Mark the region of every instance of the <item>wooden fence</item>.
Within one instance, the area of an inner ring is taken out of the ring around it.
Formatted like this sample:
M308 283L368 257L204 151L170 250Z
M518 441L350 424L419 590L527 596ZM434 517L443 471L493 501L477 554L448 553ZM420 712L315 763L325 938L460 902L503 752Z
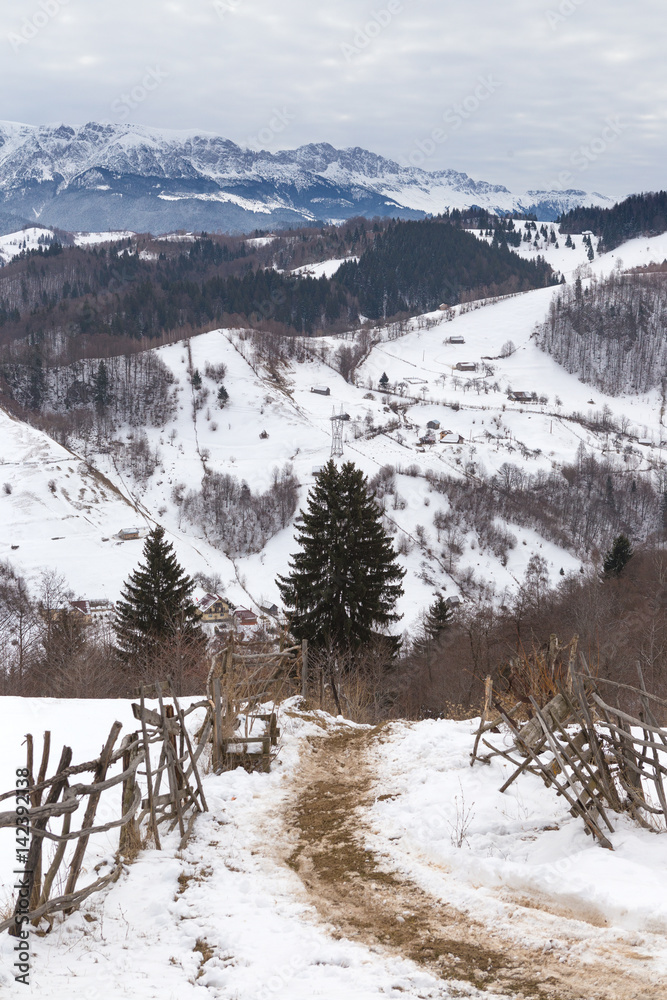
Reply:
M207 693L211 707L212 749L212 765L216 773L239 766L249 770L261 769L268 772L278 742L279 732L275 713L266 714L253 712L258 703L279 700L288 690L292 690L299 677L303 677L303 664L307 662L307 643L280 649L255 649L237 644L230 638L227 645L213 661L207 679Z
M580 816L586 829L604 848L613 849L607 834L615 831L609 814L627 812L644 827L660 832L667 830L667 795L665 789L667 774L667 729L657 723L657 712L667 710L667 701L647 692L641 668L637 663L640 688L592 676L584 657L580 655L581 671L575 670L571 664L564 682L555 680L556 694L542 707L530 696L533 718L521 726L516 720L521 705L506 709L493 695L491 680L487 679L485 705L471 757L471 765L478 761L488 764L494 756L501 756L513 765L513 771L500 789L503 793L523 773L534 773L568 802L572 815ZM639 707L638 719L611 703L599 693L601 684L631 696ZM485 737L503 721L513 737L513 745L508 748ZM488 753L479 753L480 742L488 749Z
M23 828L30 837L24 858L26 882L13 915L0 923L0 931L18 932L17 918L29 918L33 925L59 911L70 912L92 894L119 878L124 858L131 857L142 844L142 822L147 819L148 833L161 850L160 825L166 823L170 831L177 827L184 847L198 813L208 810L197 763L211 734L213 710L210 700L198 701L184 710L172 690L170 700L164 696L161 685L156 685L158 710L147 707L142 688L139 702L131 706L141 729L125 736L116 750L122 724L115 721L98 759L73 766L71 747L64 746L54 774L47 778L51 746L50 732L45 733L38 774L34 777L34 748L32 734L27 737L27 774L29 803L27 824L24 828L17 811L0 812L0 827ZM84 887L78 886L90 836L118 828L119 848L113 869ZM95 820L102 793L122 784L120 817L96 825ZM185 723L188 714L204 706L207 716L194 746ZM43 844L46 839L58 845L47 869L43 872ZM72 818L86 802L81 827L72 830ZM90 783L70 782L73 777L92 772ZM49 829L49 823L62 819L60 832ZM121 772L108 776L109 770L121 761ZM1 802L17 795L15 790L0 795ZM52 896L54 884L64 886L61 895ZM77 842L71 857L66 857L68 845ZM141 776L147 792L143 798Z

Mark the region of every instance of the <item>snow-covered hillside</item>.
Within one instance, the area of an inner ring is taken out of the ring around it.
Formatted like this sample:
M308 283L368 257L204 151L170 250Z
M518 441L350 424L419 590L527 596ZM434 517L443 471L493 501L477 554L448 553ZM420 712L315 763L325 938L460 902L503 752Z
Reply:
M140 558L142 543L115 538L122 527L163 523L187 572L221 578L221 587L236 603L255 607L279 601L275 575L284 572L294 545L292 526L277 532L260 552L230 558L211 543L208 525L191 523L183 514L182 495L197 489L206 470L227 473L260 493L269 488L274 473L290 465L299 483L299 504L304 504L316 470L331 456L331 414L345 412L343 459L357 463L371 480L384 466L393 466L395 491L385 498L385 521L407 569L400 627L410 629L437 589L473 599L483 586L500 601L505 591L516 591L534 554L545 558L551 582L580 566L580 553L568 550L511 521L498 524L516 540L502 558L481 545L472 527L457 539L461 553L453 566L433 521L438 511L447 513L447 499L433 490L426 474L443 473L475 481L512 462L528 473L547 473L573 462L582 447L594 455L610 454L629 475L663 469L664 430L660 394L607 397L562 370L530 337L536 324L544 319L555 289L544 289L416 318L400 329L384 329L357 372L355 385L345 382L334 367L336 351L350 344L346 338L310 338L302 344L309 358L269 369L240 331L218 330L191 339L191 362L184 343L161 348L158 355L176 377L177 412L162 428L145 427L151 451L157 455L157 470L146 480L134 480L108 447L99 451L88 441L85 457L67 451L40 433L1 413L3 480L0 502L4 527L0 551L35 587L43 568L58 569L79 597L117 599L124 580ZM589 263L580 237L575 237L576 250L532 247L521 253L542 253L571 280L574 274L607 273L622 261L627 266L665 259L667 235L631 242ZM621 436L586 426L581 419L604 409L625 429ZM224 363L230 402L221 410L216 402L217 385L205 368ZM203 385L195 408L189 365L200 371ZM420 445L429 421L439 421L434 444ZM509 400L507 390L534 393L537 400L525 403ZM456 364L477 364L477 372L457 371ZM449 431L455 443L440 443L440 431ZM384 373L393 392L377 390ZM136 431L126 426L119 435L127 441ZM311 391L313 386L327 386L328 397Z
M581 204L612 205L608 196L576 190L532 191L516 195L502 185L473 180L467 174L451 170L429 171L417 166L404 166L358 147L339 150L324 142L274 153L244 149L229 140L211 133L161 130L133 124L90 123L80 126L35 126L0 121L0 191L4 211L22 221L39 221L71 231L123 229L159 234L183 228L213 231L248 232L255 227L294 226L315 220L340 221L358 215L416 217L476 205L500 212L537 210L551 218Z

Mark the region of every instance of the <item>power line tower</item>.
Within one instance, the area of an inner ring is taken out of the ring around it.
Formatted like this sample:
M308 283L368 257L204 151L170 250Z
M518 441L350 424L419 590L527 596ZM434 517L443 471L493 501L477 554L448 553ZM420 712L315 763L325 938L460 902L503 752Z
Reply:
M331 416L332 434L331 458L343 456L343 434L344 412L343 414L342 404L340 414L336 414L334 409Z

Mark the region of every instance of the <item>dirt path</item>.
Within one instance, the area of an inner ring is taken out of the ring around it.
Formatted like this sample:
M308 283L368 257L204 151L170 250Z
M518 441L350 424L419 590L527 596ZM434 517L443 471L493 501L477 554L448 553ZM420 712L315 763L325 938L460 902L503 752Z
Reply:
M323 918L335 926L339 936L382 947L418 963L443 980L471 984L482 990L513 997L559 1000L664 1000L665 988L650 983L650 963L630 954L624 956L618 942L592 942L590 959L584 964L563 963L561 954L528 948L502 936L497 927L489 928L436 899L398 873L387 870L382 861L364 846L363 807L374 803L374 775L371 760L374 742L382 736L379 730L346 731L309 740L295 791L294 806L285 818L289 843L298 845L285 860L299 874L313 904Z

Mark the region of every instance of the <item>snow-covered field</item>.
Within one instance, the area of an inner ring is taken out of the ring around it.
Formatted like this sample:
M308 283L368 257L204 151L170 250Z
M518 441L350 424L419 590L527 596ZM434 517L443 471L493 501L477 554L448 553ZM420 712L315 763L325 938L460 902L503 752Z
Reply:
M200 996L202 987L219 1000L296 1000L350 998L482 996L470 985L457 992L395 951L354 941L320 918L300 879L284 860L295 845L286 841L287 813L294 803L295 783L314 739L356 728L318 713L302 715L288 702L280 713L280 754L269 775L238 771L203 777L210 811L198 819L188 847L178 852L178 834L163 837L163 852L145 849L114 885L91 898L44 937L32 936L31 994L52 999L120 997L171 1000ZM596 846L559 800L535 776L522 776L504 796L497 792L505 777L504 764L468 766L476 722L430 721L388 726L372 753L375 804L358 818L368 847L384 865L422 887L438 906L441 901L487 926L491 932L532 951L538 964L541 955L554 953L565 965L585 967L607 948L612 959L659 983L667 977L667 874L663 839L614 816L613 853ZM14 769L24 763L23 735L51 729L53 758L65 741L73 747L76 762L96 756L114 718L123 722L125 732L136 728L127 701L65 701L0 698L0 790L13 788ZM13 831L0 831L0 906L10 904ZM82 878L90 878L93 866L110 864L116 845L112 833L95 836ZM0 935L0 987L6 995L22 995L12 982L13 940ZM113 793L106 793L99 815L110 818L120 805ZM210 950L207 962L199 949L202 941Z
M25 249L32 250L37 250L45 238L52 239L53 235L52 230L42 227L31 227L9 234L0 237L0 265L7 263Z
M555 936L559 919L582 921L598 928L614 928L624 940L660 951L662 972L667 976L667 833L658 834L638 827L628 816L611 816L615 831L610 837L614 852L600 848L587 836L581 819L571 816L566 801L557 798L536 775L524 775L502 794L498 791L514 769L500 757L470 769L470 755L476 721L427 720L414 724L394 723L391 737L378 751L377 772L383 798L373 808L373 848L390 856L393 864L431 892L446 884L448 901L463 910L472 907L490 921L498 918L508 902L520 903L526 895L552 915ZM531 933L531 921L519 920L511 925L524 941ZM510 747L513 739L507 734L493 739ZM532 930L543 933L538 921Z

